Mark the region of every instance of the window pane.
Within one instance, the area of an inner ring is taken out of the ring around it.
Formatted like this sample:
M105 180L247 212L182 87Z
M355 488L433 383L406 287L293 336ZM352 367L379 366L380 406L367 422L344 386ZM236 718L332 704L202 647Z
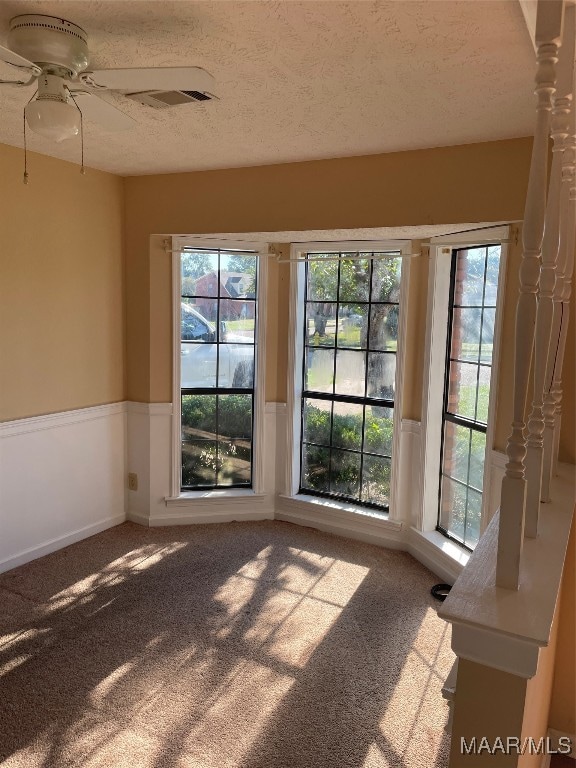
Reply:
M218 486L241 485L249 485L251 482L251 442L248 438L247 440L240 440L220 441L218 445L219 451L217 482Z
M306 360L305 389L312 391L323 392L333 392L334 367L334 351L326 349L315 349L309 348L305 350Z
M333 408L332 445L336 447L346 448L356 450L361 450L362 439L363 405L347 403L335 402Z
M340 304L338 314L338 332L337 343L338 347L359 348L365 348L366 346L368 319L368 305Z
M219 337L220 342L253 344L255 331L255 302L251 301L225 300L220 300L220 314Z
M208 440L189 440L182 442L182 487L213 486L216 482L217 458L217 442Z
M256 279L257 257L252 255L243 255L226 253L222 252L220 259L220 296L233 299L241 297L250 298L254 298L256 290Z
M304 402L303 441L328 446L330 443L330 432L332 403L328 401L309 398L306 398Z
M181 340L210 343L216 341L216 334L217 302L209 299L183 299L181 303Z
M376 353L370 352L368 358L368 397L387 399L393 400L395 395L395 387L396 355L389 353Z
M390 491L391 467L391 460L378 457L364 456L363 466L362 489L362 499L367 502L384 506L389 505Z
M464 306L482 306L482 301L484 285L484 273L486 248L473 248L457 251L454 293L454 304Z
M254 385L254 347L250 345L232 344L220 344L218 348L219 359L218 378L218 387L223 388L234 387L232 388L252 389Z
M364 396L365 382L365 353L345 350L337 350L335 392L342 395Z
M401 263L403 259L399 258L390 257L374 260L373 265L372 289L371 296L373 302L399 302L400 294Z
M480 335L481 329L482 309L474 308L467 308L459 309L455 308L453 314L451 357L455 359L477 362L479 357L480 347Z
M468 498L466 520L466 528L464 538L464 543L472 548L477 544L479 538L481 517L482 495L474 490L469 489L468 494Z
M309 302L306 306L306 328L307 330L306 343L311 346L326 346L333 347L335 343L336 315L336 303L331 303Z
M252 435L252 395L243 395L236 394L232 395L218 395L218 434L221 437L232 438L241 438L250 439Z
M492 363L494 335L495 317L495 309L487 308L489 309L484 309L483 316L482 336L481 355L481 362L488 364Z
M392 453L393 431L393 409L384 407L370 406L366 406L364 442L364 450L369 453L384 455L390 457Z
M181 344L181 388L210 388L216 386L217 348L217 344L189 343L185 342Z
M339 298L340 302L349 302L368 301L370 292L370 276L369 261L366 259L342 259L340 269L340 283Z
M475 418L475 412L478 366L473 364L454 362L450 362L450 376L448 396L448 412L472 420Z
M490 246L488 251L484 305L494 307L496 306L501 250L501 246Z
M181 401L182 435L182 440L203 439L208 439L216 436L216 406L217 400L215 395L183 395Z
M443 473L463 482L467 484L468 478L468 467L470 448L470 436L471 430L465 427L446 421L444 427L443 464Z
M466 486L458 483L445 476L442 479L440 522L441 526L453 536L462 540L464 536L464 529L466 513L466 494L467 490Z
M491 368L486 366L481 366L479 374L478 393L478 398L476 414L476 421L487 424L488 419L489 397L491 370Z
M373 350L391 351L396 352L397 348L398 335L399 305L391 305L383 304L373 306L372 305L370 319L370 348Z
M307 299L325 302L337 300L338 284L338 260L324 261L318 259L307 263ZM326 254L326 257L338 257L338 254Z
M351 497L358 498L360 487L360 478L361 456L359 453L354 453L347 451L333 449L331 455L331 478L330 489L332 493Z
M469 485L481 491L483 487L484 463L485 459L486 437L484 433L473 430L471 440L470 463L470 470L468 482Z
M182 291L183 296L218 296L218 253L205 253L201 252L186 252L182 254L181 259Z
M302 469L302 487L321 492L329 492L330 488L330 449L306 444L303 445Z

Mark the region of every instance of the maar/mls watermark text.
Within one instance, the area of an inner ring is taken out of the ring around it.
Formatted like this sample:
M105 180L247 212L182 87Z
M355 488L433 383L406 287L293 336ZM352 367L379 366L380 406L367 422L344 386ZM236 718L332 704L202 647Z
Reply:
M515 754L520 755L529 754L533 755L558 754L569 755L572 750L572 739L563 736L554 741L549 737L542 737L538 739L531 737L520 738L521 737L497 737L491 740L486 737L473 737L468 740L462 736L460 740L460 754L503 754L510 755Z

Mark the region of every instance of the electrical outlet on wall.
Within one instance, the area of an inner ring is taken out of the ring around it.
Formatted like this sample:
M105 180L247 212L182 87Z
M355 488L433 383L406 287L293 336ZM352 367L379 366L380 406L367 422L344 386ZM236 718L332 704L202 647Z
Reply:
M128 473L128 489L132 491L137 491L138 489L138 477L136 473Z

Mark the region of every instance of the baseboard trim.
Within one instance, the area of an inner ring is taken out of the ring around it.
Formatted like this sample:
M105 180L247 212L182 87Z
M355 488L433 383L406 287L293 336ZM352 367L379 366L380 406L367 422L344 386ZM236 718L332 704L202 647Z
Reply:
M225 508L206 511L200 511L158 516L148 518L130 513L129 520L151 527L222 523L240 521L274 520L274 512L272 508L265 508L259 511L254 509L244 510L238 509L231 511L228 504Z
M314 528L338 535L394 549L405 550L405 545L401 523L384 519L380 519L343 510L336 510L327 505L320 505L286 496L279 496L277 500L274 518L280 520Z
M7 571L41 557L52 553L65 547L92 536L122 523L126 521L126 515L122 513L99 521L67 534L23 551L16 555L6 559L0 562L0 573Z

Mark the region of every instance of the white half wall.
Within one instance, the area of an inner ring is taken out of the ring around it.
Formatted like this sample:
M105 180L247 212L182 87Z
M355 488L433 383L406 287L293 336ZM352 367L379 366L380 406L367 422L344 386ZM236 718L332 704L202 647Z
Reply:
M394 548L407 550L441 578L452 583L460 573L469 555L436 531L421 533L417 528L423 502L421 484L421 423L403 419L401 428L397 508L393 520L369 515L358 509L335 508L329 502L304 496L289 497L286 483L288 454L287 415L285 403L266 403L264 415L261 484L254 492L237 490L184 494L171 498L172 404L166 403L153 404L126 402L19 420L0 424L0 573L129 519L150 526L269 519L279 519ZM505 457L492 450L486 490L490 518L498 507ZM138 490L127 490L127 473L137 474Z
M0 423L0 572L7 570L123 522L125 518L126 403L106 405Z

